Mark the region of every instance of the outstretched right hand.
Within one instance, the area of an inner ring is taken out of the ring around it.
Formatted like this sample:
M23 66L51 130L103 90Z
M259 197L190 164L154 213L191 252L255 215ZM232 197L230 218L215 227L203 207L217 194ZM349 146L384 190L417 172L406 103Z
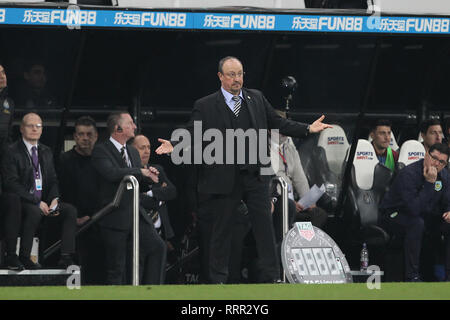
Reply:
M156 153L160 155L163 154L168 154L172 152L174 148L170 141L159 138L158 140L161 144L155 151Z

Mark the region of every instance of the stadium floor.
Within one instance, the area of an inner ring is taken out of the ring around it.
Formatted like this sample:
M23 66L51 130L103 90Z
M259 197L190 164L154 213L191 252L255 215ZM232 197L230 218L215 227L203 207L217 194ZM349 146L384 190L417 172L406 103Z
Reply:
M0 300L82 300L155 300L393 300L450 300L450 282L445 283L381 283L381 288L369 290L365 283L344 284L334 285L272 284L238 285L173 285L151 286L83 286L79 289L70 290L64 286L56 287L0 287Z

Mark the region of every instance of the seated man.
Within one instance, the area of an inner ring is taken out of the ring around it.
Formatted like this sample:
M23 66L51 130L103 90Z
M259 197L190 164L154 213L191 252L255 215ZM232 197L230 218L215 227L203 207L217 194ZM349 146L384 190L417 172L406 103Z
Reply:
M300 198L309 191L309 184L303 169L298 152L291 138L280 134L279 137L279 145L271 143L271 164L276 176L284 178L288 185L289 199L289 227L296 221L310 221L315 226L322 229L327 219L327 214L325 210L314 205L309 208L304 208L294 199L294 190ZM277 201L275 205L273 217L276 237L279 243L282 239L281 233L282 213L282 208L281 201ZM286 113L278 110L275 111L283 118L286 118Z
M47 73L44 64L39 61L36 60L27 62L23 75L23 83L16 95L17 95L17 105L27 109L33 109L54 108L57 104L57 100L49 90L47 83Z
M96 125L95 121L90 117L83 116L76 120L75 125L74 139L76 144L71 150L61 154L58 175L60 181L61 197L63 201L71 204L76 207L78 212L77 225L80 226L87 222L96 211L96 204L98 196L98 185L96 172L91 162L91 154L98 137ZM103 252L99 235L98 225L94 224L77 238L78 261L81 265L83 271L83 275L82 279L84 284L102 284L103 262L102 256Z
M442 128L441 123L438 119L427 119L421 123L420 129L422 140L423 138L423 144L425 148L426 153L432 145L438 143L442 143L443 137L443 132Z
M390 145L391 137L391 129L392 125L389 120L378 120L373 127L370 135L372 139L372 144L375 150L375 152L380 163L388 167L391 171L395 171L395 164L397 163L399 155L396 151L391 149Z
M450 280L450 206L449 173L445 167L448 162L450 151L447 145L440 143L436 143L430 147L424 158L405 167L394 180L390 189L382 201L380 206L381 212L380 225L390 233L404 236L405 275L406 281L421 281L419 270L419 261L422 245L422 240L425 229L432 233L444 233L446 243L446 267L447 279Z
M59 220L62 225L62 235L61 258L58 263L58 267L65 268L73 264L71 255L75 252L76 210L73 206L59 201L59 192L57 178L53 163L53 155L49 148L39 142L43 130L42 119L36 113L28 113L23 117L20 129L23 138L9 146L2 162L2 175L6 192L15 193L21 198L21 212L12 212L7 220L13 230L20 230L17 226L21 226L21 213L23 217L23 231L21 239L19 259L26 269L39 269L42 265L30 259L33 238L43 218ZM7 247L14 248L18 233L7 236ZM13 252L8 252L8 256L19 264Z
M143 135L137 135L132 141L132 145L137 149L140 155L142 165L144 168L155 167L159 172L159 179L158 183L149 184L150 190L142 195L140 199L141 204L152 217L154 222L154 226L163 239L168 240L172 238L174 234L170 221L165 201L176 199L176 188L168 178L162 166L156 165L150 165L149 161L151 152L149 140Z

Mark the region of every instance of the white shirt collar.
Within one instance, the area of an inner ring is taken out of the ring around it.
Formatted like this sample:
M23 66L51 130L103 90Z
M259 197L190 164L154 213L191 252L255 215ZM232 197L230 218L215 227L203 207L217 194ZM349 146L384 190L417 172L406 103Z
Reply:
M110 140L120 153L121 151L121 150L124 146L125 148L125 152L126 150L126 145L123 145L121 144L116 140L112 137L110 135Z
M225 90L222 86L221 88L222 92L224 96L225 100L227 103L231 103L232 99L234 95ZM239 98L240 96L242 100L243 99L242 90L241 90L239 94Z
M33 146L39 147L38 146L37 142L35 145L33 145L24 139L22 138L23 141L30 155L32 154L32 150L31 150Z

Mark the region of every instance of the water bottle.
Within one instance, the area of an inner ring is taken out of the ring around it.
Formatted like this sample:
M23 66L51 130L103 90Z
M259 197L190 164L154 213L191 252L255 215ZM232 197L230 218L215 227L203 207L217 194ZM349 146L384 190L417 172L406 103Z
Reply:
M366 243L363 243L363 247L360 254L360 271L366 271L368 267L369 263L369 255Z

